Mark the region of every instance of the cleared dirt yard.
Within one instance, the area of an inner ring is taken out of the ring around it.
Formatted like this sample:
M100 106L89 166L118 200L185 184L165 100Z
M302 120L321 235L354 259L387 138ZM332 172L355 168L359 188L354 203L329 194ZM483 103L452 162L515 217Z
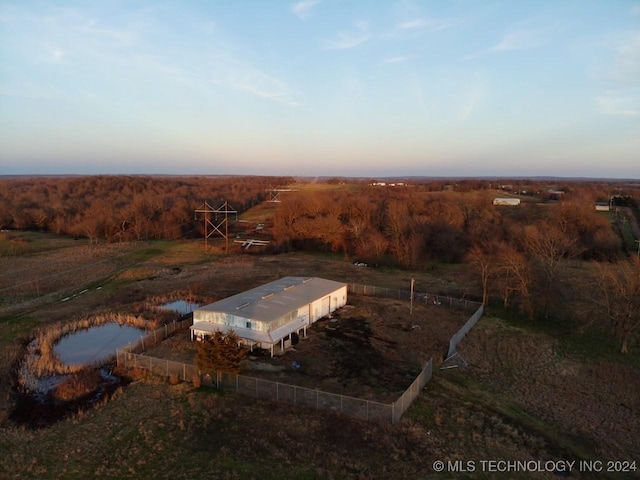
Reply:
M437 363L446 351L449 339L467 320L469 313L437 305L415 304L411 315L408 302L350 294L347 305L332 315L313 324L297 345L282 352L277 349L274 359L265 351L255 351L243 363L241 373L274 381L387 403L393 402L411 383L430 357ZM189 332L181 332L178 336L169 339L160 346L146 352L147 355L170 360L193 363L196 351L195 346L189 339ZM301 367L293 369L294 360Z

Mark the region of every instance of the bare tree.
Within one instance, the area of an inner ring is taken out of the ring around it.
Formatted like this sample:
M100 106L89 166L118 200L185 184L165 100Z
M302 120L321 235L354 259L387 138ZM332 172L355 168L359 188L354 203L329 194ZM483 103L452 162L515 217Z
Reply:
M530 294L530 288L532 281L532 274L529 261L527 260L526 256L513 247L502 243L499 253L499 263L498 272L501 278L499 278L503 295L504 309L508 308L510 297L512 293L518 294L520 298L520 307L521 313L526 313L531 321L534 312Z
M482 294L482 301L485 306L488 305L489 297L489 287L490 279L496 268L496 262L494 253L489 245L485 244L476 244L469 250L468 255L469 260L473 266L477 269L480 274L483 293Z
M558 268L561 260L565 258L571 258L577 256L580 250L577 245L577 239L566 233L557 225L546 222L542 222L538 225L533 225L526 227L524 239L526 250L533 255L543 274L544 280L542 309L544 317L548 317L551 293L556 283L558 276Z
M640 328L640 261L637 257L616 265L604 264L599 265L598 285L601 295L597 300L608 321L614 333L619 339L621 343L620 353L627 354L629 350L629 343Z

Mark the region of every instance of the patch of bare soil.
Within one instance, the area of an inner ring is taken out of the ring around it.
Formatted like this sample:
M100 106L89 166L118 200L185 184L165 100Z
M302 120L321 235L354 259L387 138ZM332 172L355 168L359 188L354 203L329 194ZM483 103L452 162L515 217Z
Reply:
M408 387L431 357L440 358L446 350L450 336L466 321L466 313L438 306L417 305L410 316L408 302L370 297L351 295L347 306L333 314L333 318L323 319L309 329L307 338L277 358L265 360L273 364L285 367L281 372L269 375L261 373L261 376L282 382L388 403L393 402Z
M410 385L430 357L441 358L447 348L449 339L467 320L466 313L439 305L415 305L410 316L408 302L371 297L350 295L348 305L337 311L331 317L320 320L308 329L307 334L293 347L281 352L276 348L277 355L273 358L265 351L256 351L243 363L242 374L324 391L389 403L393 402ZM187 331L166 340L145 354L156 357L193 364L196 351Z

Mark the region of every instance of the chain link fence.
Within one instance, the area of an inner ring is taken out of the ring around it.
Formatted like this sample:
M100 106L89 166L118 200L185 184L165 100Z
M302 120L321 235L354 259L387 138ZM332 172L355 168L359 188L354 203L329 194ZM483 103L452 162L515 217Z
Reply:
M393 416L392 423L397 423L401 417L415 399L430 380L432 376L433 363L431 358L411 385L405 391L393 404Z
M455 352L458 344L475 325L482 316L484 312L484 305L480 304L480 305L476 311L458 331L454 334L450 340L449 345L448 353L446 358L450 358Z
M446 296L430 294L423 292L413 292L413 302L420 303L447 306L445 307L460 309L466 311L474 311L478 309L480 302L464 299L458 299ZM407 290L396 289L351 283L348 286L348 292L353 294L395 299L407 301L411 301L411 292Z
M164 359L129 352L124 349L120 349L116 351L117 361L117 365L126 368L143 369L160 376L171 377L176 377L184 381L193 382L194 378L199 376L199 372L195 365L171 361Z
M192 382L199 376L203 384L226 390L232 391L261 400L320 410L330 411L361 419L396 424L432 376L432 361L427 362L424 368L405 392L392 404L388 404L277 382L232 373L201 374L194 365L176 362L121 350L117 352L118 365L127 368L135 368L147 370L154 374L167 377L174 376L186 382Z
M169 336L175 333L175 332L191 326L193 322L191 318L180 321L175 321L167 324L151 332L132 343L115 351L117 356L119 352L136 353L142 353L148 348L155 346Z
M205 384L226 390L230 390L262 400L321 410L330 411L361 419L396 424L402 416L432 377L433 363L430 359L412 383L394 403L388 404L281 383L237 374L221 373L212 375L200 373L194 365L157 358L141 354L148 348L153 347L170 335L193 324L192 318L168 324L152 332L133 343L116 351L117 364L126 368L138 368L147 370L157 375L169 377L174 376L191 383L197 378ZM414 292L413 297L414 302L421 302L468 310L476 311L458 332L450 339L449 356L454 352L457 345L483 314L483 304L474 301L424 293ZM348 284L349 293L361 295L396 299L410 301L411 291L357 284Z
M393 405L327 392L316 389L312 389L240 375L226 373L212 377L204 376L203 383L226 390L231 390L261 400L283 403L294 406L334 412L361 419L382 422L393 423Z

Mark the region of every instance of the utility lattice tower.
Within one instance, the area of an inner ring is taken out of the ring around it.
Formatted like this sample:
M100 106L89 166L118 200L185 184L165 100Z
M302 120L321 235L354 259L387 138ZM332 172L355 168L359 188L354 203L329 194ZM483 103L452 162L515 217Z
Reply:
M298 191L295 189L277 187L279 188L274 188L266 189L270 194L269 198L266 202L273 203L279 203L282 201L279 199L279 195L281 192L285 192Z
M225 201L221 206L216 209L212 207L206 200L199 208L195 210L195 218L198 219L198 213L203 214L204 232L205 252L208 252L208 238L214 234L218 234L226 240L226 246L225 253L229 254L228 221L229 214L235 214L235 219L237 222L237 216L238 212ZM213 221L210 219L213 213ZM224 232L222 229L224 225Z

